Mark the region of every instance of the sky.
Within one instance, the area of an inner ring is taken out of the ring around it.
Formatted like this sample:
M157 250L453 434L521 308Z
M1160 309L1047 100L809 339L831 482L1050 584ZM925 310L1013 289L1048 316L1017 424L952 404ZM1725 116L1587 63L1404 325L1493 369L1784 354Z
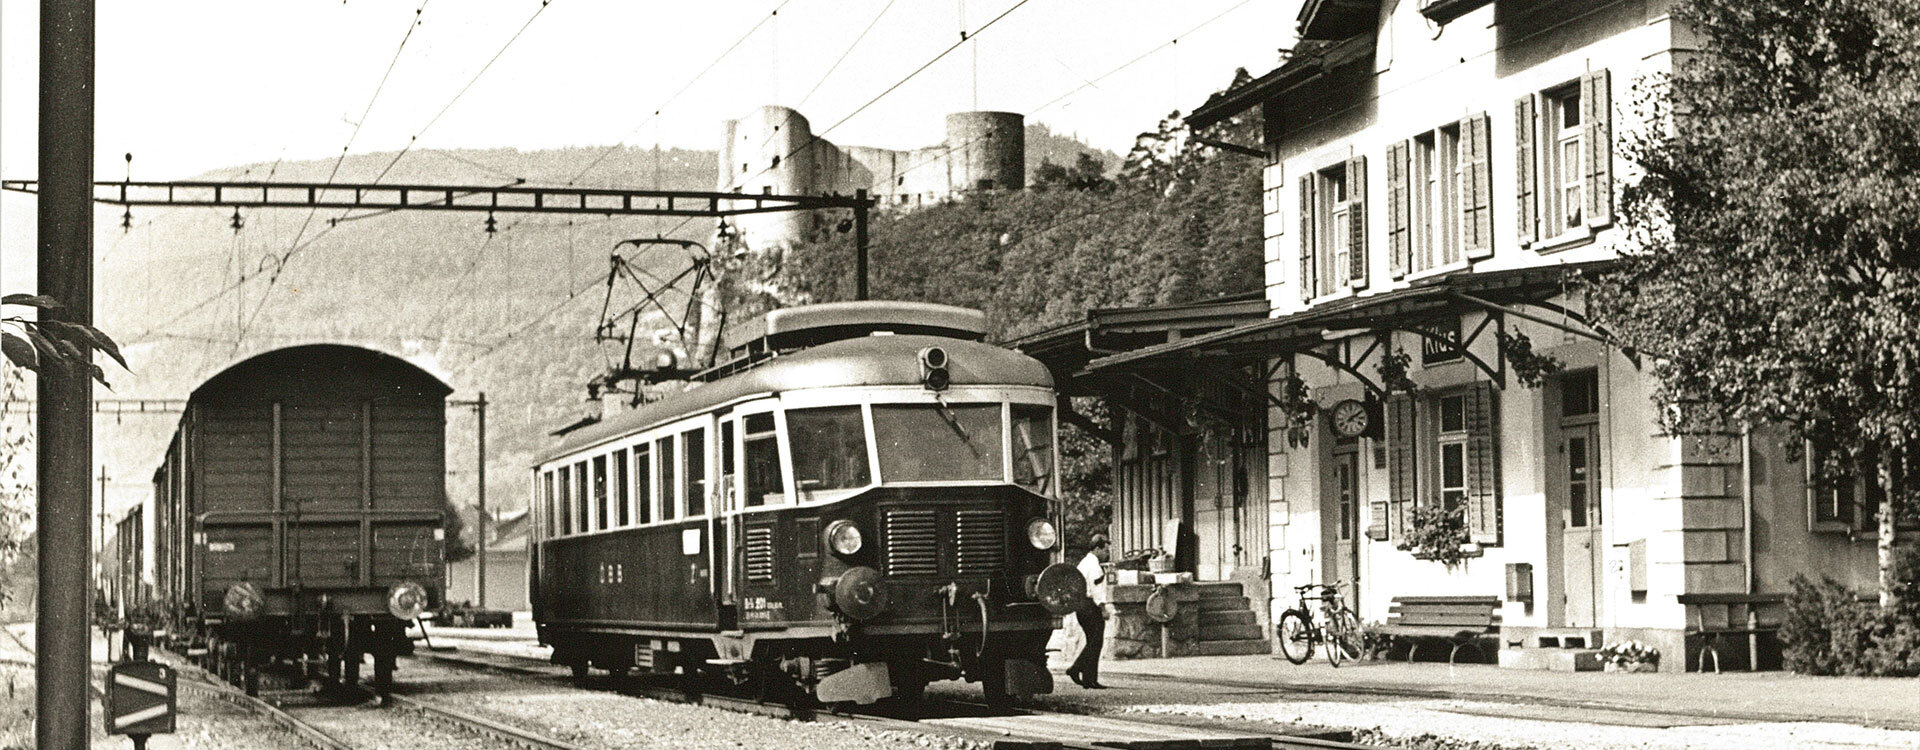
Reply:
M1281 0L742 0L697 3L644 0L189 0L98 0L96 179L120 179L131 170L133 179L182 179L224 166L397 150L412 141L416 148L545 148L617 144L712 149L720 138L720 122L769 102L796 107L835 143L901 148L925 146L941 139L944 113L973 109L1008 110L1118 153L1172 110L1191 110L1244 66L1257 75L1273 68L1289 39L1296 2ZM10 2L0 7L0 176L30 179L36 166L38 3ZM1005 13L976 36L872 104L868 103L961 38Z

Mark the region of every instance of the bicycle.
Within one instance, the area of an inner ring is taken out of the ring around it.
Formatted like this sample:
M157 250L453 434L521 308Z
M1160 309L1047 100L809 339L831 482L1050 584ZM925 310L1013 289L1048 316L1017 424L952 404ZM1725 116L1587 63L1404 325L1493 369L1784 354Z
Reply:
M1324 652L1329 663L1336 668L1344 661L1358 661L1363 651L1363 635L1357 614L1347 606L1339 592L1348 582L1338 582L1334 584L1309 584L1293 587L1298 597L1298 604L1282 614L1277 629L1282 654L1293 664L1303 664L1311 658L1316 644L1325 644ZM1319 607L1310 606L1309 600L1318 600ZM1316 589L1320 592L1310 596L1308 592ZM1319 619L1315 614L1316 608L1322 614Z

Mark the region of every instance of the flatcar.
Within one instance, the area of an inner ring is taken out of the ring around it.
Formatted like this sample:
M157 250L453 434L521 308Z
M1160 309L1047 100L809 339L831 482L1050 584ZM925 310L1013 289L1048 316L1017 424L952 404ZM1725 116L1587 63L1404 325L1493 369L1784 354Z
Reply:
M396 656L411 652L405 625L442 598L445 489L445 398L452 390L433 375L392 355L351 346L310 345L275 350L241 361L211 378L193 392L155 476L153 498L145 513L153 531L148 608L171 644L227 678L255 690L261 668L277 661L301 666L310 675L357 682L364 657L372 656L376 689L390 685Z
M1086 595L1084 580L1061 556L1056 514L1055 390L1047 369L1026 355L983 342L985 317L978 311L925 303L849 302L777 310L764 317L728 363L696 375L693 387L570 433L534 466L535 540L529 583L539 640L579 676L590 670L702 673L753 681L828 703L917 697L931 680L979 681L990 702L1052 691L1043 653L1051 631Z

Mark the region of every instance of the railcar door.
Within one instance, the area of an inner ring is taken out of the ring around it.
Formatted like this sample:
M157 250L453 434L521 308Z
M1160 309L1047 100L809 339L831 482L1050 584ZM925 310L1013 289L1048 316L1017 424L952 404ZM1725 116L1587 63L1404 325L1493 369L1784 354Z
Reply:
M737 523L739 508L736 492L738 445L737 417L729 415L719 421L716 442L718 458L714 472L717 476L717 482L710 484L710 504L714 509L708 535L717 542L711 546L713 595L718 609L717 616L721 630L735 630L739 626L737 586L732 558L739 546Z

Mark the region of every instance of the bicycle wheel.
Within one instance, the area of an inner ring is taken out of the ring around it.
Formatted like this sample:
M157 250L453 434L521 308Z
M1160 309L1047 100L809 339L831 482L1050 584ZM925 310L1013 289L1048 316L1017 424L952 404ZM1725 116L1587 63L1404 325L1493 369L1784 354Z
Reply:
M1330 614L1329 623L1326 629L1326 654L1330 663L1337 668L1342 661L1359 661L1363 647L1363 637L1357 617L1351 610L1342 609Z
M1313 651L1313 629L1311 623L1305 614L1296 610L1289 610L1283 614L1277 630L1281 651L1287 660L1297 665L1302 664L1311 658Z

